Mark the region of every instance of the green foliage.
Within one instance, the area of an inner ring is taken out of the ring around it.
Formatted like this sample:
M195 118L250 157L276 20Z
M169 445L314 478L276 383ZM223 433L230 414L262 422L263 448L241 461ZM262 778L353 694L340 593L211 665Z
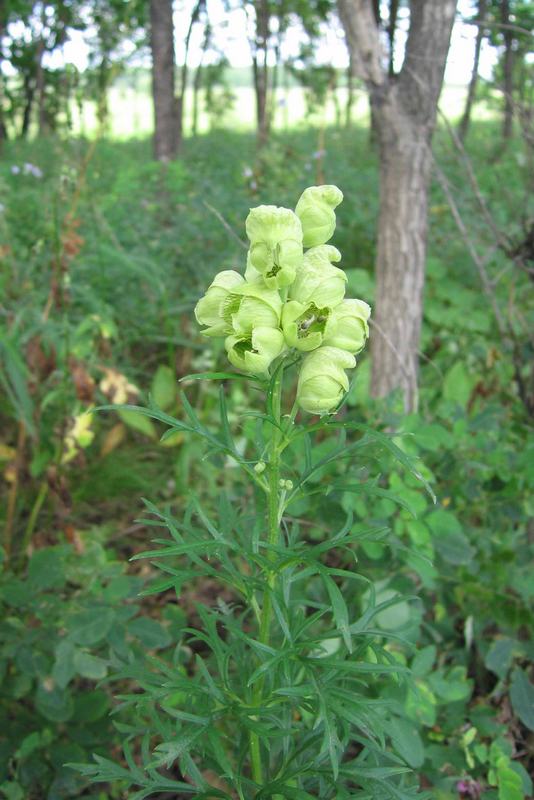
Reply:
M206 352L186 320L214 269L236 268L244 249L204 203L219 211L238 238L245 238L242 222L250 206L273 200L288 206L314 178L318 132L303 129L277 135L256 160L253 138L226 132L187 142L184 161L165 171L148 163L148 144L99 142L79 184L88 143L7 143L0 172L2 191L0 274L2 299L1 350L0 524L5 525L20 422L26 427L13 530L13 552L32 552L20 547L33 509L37 507L32 560L12 563L2 582L20 588L2 612L13 642L26 673L10 652L1 710L17 717L16 742L2 752L9 767L0 784L7 798L46 797L58 775L69 788L52 796L117 797L159 742L180 742L177 730L192 736L203 722L175 715L184 712L206 718L219 708L209 681L215 658L208 643L194 639L202 624L196 604L203 605L221 658L245 667L229 687L250 692L244 670L264 666L264 686L283 677L282 662L238 634L254 639L254 616L244 614L244 594L220 585L219 557L233 559L236 546L251 549L262 533L240 509L251 493L239 477L238 463L252 468L263 458L269 423L249 414L258 396L258 385L229 379L224 352ZM423 327L420 413L404 418L394 401L379 405L368 398L369 360L360 359L342 423L365 425L398 447L435 489L437 506L381 441L369 442L362 427L304 433L284 453L286 478L297 489L287 509L289 548L305 538L312 562L328 566L289 585L290 608L280 589L273 604L275 651L292 649L282 627L298 643L315 634L325 651L324 664L338 658L411 669L414 681L375 672L323 679L322 695L283 696L284 703L301 714L274 733L279 717L267 724L274 766L284 764L284 731L307 731L306 749L295 757L299 767L315 746L327 771L358 725L380 737L381 725L393 766L358 765L358 769L412 769L438 800L452 800L478 790L486 798L529 796L532 671L532 544L529 536L534 474L531 430L516 375L527 381L532 361L530 279L501 248L491 252L488 267L496 278L496 298L517 331L517 352L497 331L475 271L438 187L432 188L430 242ZM325 130L324 178L344 189L335 244L344 252L350 293L372 303L377 166L364 131ZM88 405L77 398L69 359L73 354L96 382L94 403L113 402L100 388L103 367L114 370L140 390L138 404L153 399L167 415L188 426L159 444L169 418L150 419L150 436L122 424L115 411L93 418L94 441L67 464L58 464L58 453L73 418ZM527 176L519 143L494 160L496 127L478 122L471 131L470 152L484 198L515 252L525 252L524 191ZM133 526L140 496L152 497L158 523L182 526L185 507L200 550L164 556L160 550L180 545L166 533L151 558L124 569L116 563L146 548L149 529ZM226 743L247 749L250 729L264 730L238 706L225 729L217 722L202 758L211 765L201 777L207 783L238 768L225 762ZM83 242L67 265L64 299L43 321L65 216L80 185L75 215ZM455 187L455 197L483 254L493 248L487 224L474 210L463 173L442 135L438 137L436 156ZM224 386L231 448L215 455L207 438L218 430L221 403L217 387L200 378L185 385L197 428L170 378L192 372L213 373ZM108 618L133 605L144 612L124 622L136 660L110 652ZM92 791L64 763L89 762L95 751L109 785ZM125 697L117 734L107 717L111 702L107 684L96 687L104 670L125 674L112 689ZM156 727L159 732L141 751L125 748L129 762L111 763L113 743ZM122 594L140 565L160 595L135 600ZM162 768L159 792L190 795L192 785ZM342 681L352 681L358 691L338 699L334 716L322 713ZM311 595L315 604L309 629L299 629L299 604ZM62 690L45 689L66 636L56 687L72 675ZM66 544L71 522L87 547L82 557ZM59 749L80 727L89 734L76 751ZM42 169L43 178L10 172L28 161ZM195 772L186 752L199 743L186 740L176 762ZM27 345L40 336L40 358L30 362ZM77 713L99 713L100 703L106 708L94 722L77 722ZM288 779L278 795L305 797ZM70 505L51 471L51 464L68 484ZM158 647L158 658L141 665L140 651ZM379 773L397 788L409 778ZM312 796L322 796L313 782L327 779L307 775ZM177 753L164 748L155 757L162 764ZM353 527L332 548L351 513ZM96 537L93 525L105 517L110 524ZM198 560L215 573L200 581ZM301 490L297 468L305 463L307 478ZM50 611L49 624L38 618L39 604ZM229 794L225 788L204 788L209 796ZM366 716L356 700L361 694L370 706ZM132 681L141 682L147 695L135 694ZM256 571L250 590L262 594ZM357 760L361 745L357 741L348 751ZM300 653L291 656L290 670L296 670ZM177 572L157 572L152 561ZM341 760L338 782L348 780ZM92 627L97 607L103 624ZM217 543L206 522L224 538ZM232 530L219 523L229 513ZM381 797L375 783L368 797ZM190 506L192 486L199 505ZM101 541L97 557L90 542Z
M7 570L0 578L1 638L0 659L2 678L0 721L0 791L6 797L46 797L50 800L79 796L86 784L65 762L85 759L95 752L105 754L116 737L109 718L111 699L109 690L98 684L107 676L112 665L169 646L170 639L164 628L154 621L137 616L140 607L133 601L143 586L144 579L126 574L124 568L101 544L102 534L93 529L75 548L70 545L60 545L35 551L29 561L25 575L15 575Z

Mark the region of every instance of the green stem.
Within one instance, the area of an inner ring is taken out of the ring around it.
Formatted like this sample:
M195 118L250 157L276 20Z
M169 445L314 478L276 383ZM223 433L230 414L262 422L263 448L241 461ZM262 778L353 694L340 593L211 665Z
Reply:
M267 558L270 562L276 558L272 548L278 543L280 526L279 513L280 472L281 402L284 366L279 369L273 389L272 406L273 415L278 426L273 428L269 451L268 512ZM271 596L276 583L276 573L268 568L267 573L267 583L268 587L263 596L263 605L261 610L259 640L263 644L269 644L272 612L272 601ZM259 738L255 732L250 732L250 745L252 765L252 775L255 782L261 787L263 783L263 770ZM263 675L256 683L253 691L252 700L252 706L261 706L262 700L264 680Z
M48 491L48 484L46 480L43 480L40 485L37 497L32 508L27 524L23 538L21 548L21 552L24 554L32 539L33 534L36 522L42 506Z

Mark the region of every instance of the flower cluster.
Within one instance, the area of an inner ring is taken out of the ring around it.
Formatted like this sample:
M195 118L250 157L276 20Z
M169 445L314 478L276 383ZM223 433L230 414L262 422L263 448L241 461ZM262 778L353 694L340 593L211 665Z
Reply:
M369 332L370 307L363 300L345 299L346 275L336 264L342 259L339 251L327 243L333 235L336 223L335 210L344 197L336 185L311 186L303 192L294 210L264 204L251 210L246 221L246 231L250 244L244 278L238 271L226 270L218 273L206 293L196 305L195 315L206 336L223 337L229 361L241 370L258 375L267 375L274 360L290 351L302 354L303 358L298 380L297 399L299 406L310 413L323 414L335 409L348 389L349 384L346 370L356 366L355 355L363 349Z

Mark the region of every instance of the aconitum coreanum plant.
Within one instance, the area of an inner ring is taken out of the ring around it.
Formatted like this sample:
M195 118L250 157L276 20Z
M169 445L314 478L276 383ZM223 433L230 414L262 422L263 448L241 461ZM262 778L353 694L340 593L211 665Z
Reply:
M216 584L222 590L217 602L197 602L195 620L187 619L176 635L176 646L166 659L149 657L145 663L124 664L117 674L138 687L120 698L138 720L122 726L126 766L95 755L96 764L77 767L96 781L120 781L119 786L136 787L129 800L152 796L214 798L229 800L374 800L422 798L416 777L396 747L405 718L402 703L392 701L388 691L409 681L408 669L394 651L399 639L375 623L380 613L407 599L393 592L380 601L373 582L359 571L358 552L362 541L387 543L388 528L343 511L342 498L352 494L394 498L364 466L368 449L385 448L419 479L419 473L390 437L350 418L336 419L335 413L350 388L348 374L368 337L369 306L362 300L345 298L346 274L337 265L342 255L329 242L335 231L335 211L343 196L335 185L306 188L294 211L266 204L251 210L245 225L250 244L244 274L234 269L218 272L194 311L206 337L223 337L228 360L239 372L198 373L183 379L193 388L196 381L219 382L219 426L209 428L183 392L181 420L156 408L124 407L157 419L169 428L162 439L182 431L201 440L215 476L217 498L193 485L181 518L148 502L149 524L166 529L168 538L156 539L157 548L134 558L148 558L164 575L148 592L166 592L169 603L181 605L185 587L201 588L203 580ZM228 414L227 393L235 382L251 386L245 396L252 407L237 418ZM315 520L326 497L337 509L328 528ZM265 396L264 410L254 408L259 390Z

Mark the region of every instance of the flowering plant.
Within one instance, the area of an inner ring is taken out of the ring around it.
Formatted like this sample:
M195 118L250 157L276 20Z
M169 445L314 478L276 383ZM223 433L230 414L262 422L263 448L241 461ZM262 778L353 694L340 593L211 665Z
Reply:
M336 222L334 210L344 197L336 186L313 186L305 190L297 203L295 211L265 204L251 210L246 221L246 230L250 243L244 280L237 271L228 270L218 273L195 309L196 318L207 336L224 336L228 358L233 365L246 372L266 377L276 371L277 360L304 353L295 402L305 411L318 414L331 413L337 408L349 386L345 370L355 367L355 356L363 349L369 332L370 307L363 300L345 300L346 274L335 265L342 256L335 247L326 244L334 234Z
M337 266L340 251L327 243L335 229L334 209L342 198L336 186L307 188L293 211L268 205L252 209L245 225L250 242L245 275L229 269L218 274L194 310L206 336L223 338L229 362L243 372L198 373L183 380L220 381L218 433L205 426L185 394L181 395L184 419L174 418L153 405L149 409L125 406L167 424L165 438L182 431L204 441L218 474L218 504L192 490L182 520L148 502L151 524L165 528L172 538L158 539L158 548L134 558L151 558L164 575L149 592L174 592L179 604L186 584L204 580L218 583L221 592L217 604L197 604L198 625L183 623L171 661L124 665L118 674L143 688L121 698L124 704L136 707L138 724L124 726L126 769L99 755L95 765L77 765L83 773L101 781L117 780L140 789L129 800L160 796L262 800L360 800L423 797L403 754L403 737L414 729L400 705L381 699L381 693L406 679L407 669L392 649L397 637L376 624L381 613L409 599L390 591L381 598L372 582L354 569L360 542L385 542L387 528L355 520L352 510L325 535L319 524L312 543L305 531L317 523L299 519L303 511L313 515L309 498L341 498L366 493L390 500L396 499L376 481L354 476L353 460L361 460L367 447L384 447L422 481L406 455L385 435L349 419L335 421L334 415L349 387L348 374L368 337L369 306L361 300L345 299L346 276ZM226 386L245 381L266 392L266 410L245 412L246 443L235 441L236 420L227 413ZM297 391L290 408L283 394L285 369L298 365ZM238 467L238 476L225 487L229 465ZM135 760L131 741L140 740ZM311 421L305 412L323 417Z

